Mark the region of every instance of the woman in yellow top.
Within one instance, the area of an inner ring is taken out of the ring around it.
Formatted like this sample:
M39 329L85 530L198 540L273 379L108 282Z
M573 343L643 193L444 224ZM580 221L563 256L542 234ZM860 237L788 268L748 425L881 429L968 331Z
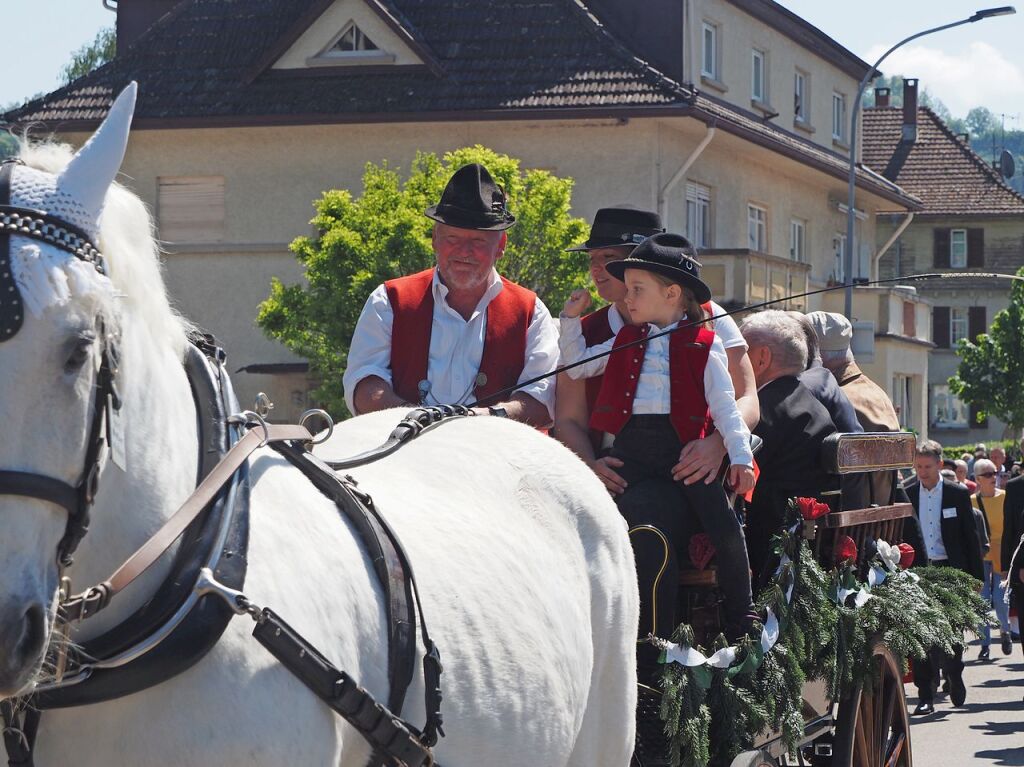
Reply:
M1008 612L1008 607L1004 601L1005 581L1004 565L1000 561L1000 549L1003 530L1003 506L1005 498L1005 491L997 488L997 469L989 459L977 459L974 468L978 490L972 497L972 504L983 513L990 542L990 547L984 559L984 578L981 593L982 597L993 604L1000 627L1001 648L1004 655L1009 655L1012 650ZM982 647L978 659L986 661L990 659L991 629L986 624L982 629Z

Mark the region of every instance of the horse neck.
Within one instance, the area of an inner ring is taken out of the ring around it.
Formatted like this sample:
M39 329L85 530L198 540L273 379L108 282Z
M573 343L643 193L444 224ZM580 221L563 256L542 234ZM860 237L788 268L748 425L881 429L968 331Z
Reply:
M196 412L191 390L177 351L156 341L141 323L126 322L121 341L121 362L118 383L122 404L120 415L123 425L127 464L124 471L108 460L91 514L90 530L75 555L75 563L69 572L75 591L106 579L166 521L195 488L198 456ZM172 556L166 555L103 611L83 625L76 638L95 636L116 625L148 601L169 572Z

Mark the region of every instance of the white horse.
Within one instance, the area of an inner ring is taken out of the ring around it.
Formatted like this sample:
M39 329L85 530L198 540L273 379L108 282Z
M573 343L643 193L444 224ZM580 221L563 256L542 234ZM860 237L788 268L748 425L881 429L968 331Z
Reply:
M623 522L598 480L560 444L523 425L496 418L472 417L429 431L386 459L352 471L362 489L371 494L404 543L414 566L429 628L442 653L445 731L434 753L444 767L492 765L627 765L633 748L638 600L632 556ZM124 153L135 97L131 85L114 105L106 122L77 156L57 145L24 146L13 176L10 204L44 210L96 235L109 275L36 238L11 236L8 256L24 303L24 326L0 345L0 471L32 472L76 485L82 474L103 330L118 334L122 360L117 374L127 460L125 471L108 462L100 480L91 526L68 573L78 588L101 581L153 534L193 490L197 468L196 410L182 366L188 325L169 306L148 213L138 198L113 181ZM252 621L236 616L213 649L194 667L155 687L110 702L44 712L34 756L39 767L54 765L363 765L371 752L364 739L322 703L250 636ZM388 700L387 641L381 588L354 530L305 478L269 448L252 457L251 527L246 595L276 611L380 701ZM42 662L53 632L58 590L57 550L68 514L56 503L0 494L0 698L26 695L49 676ZM81 623L71 640L83 641L114 626L152 597L171 565L168 555L99 614ZM403 414L389 411L348 420L317 453L332 459L380 444ZM403 715L415 724L425 719L420 659Z

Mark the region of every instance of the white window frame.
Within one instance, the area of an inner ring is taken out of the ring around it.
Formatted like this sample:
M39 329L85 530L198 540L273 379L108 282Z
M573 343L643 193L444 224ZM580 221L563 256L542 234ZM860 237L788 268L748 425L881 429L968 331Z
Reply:
M756 48L752 49L751 68L751 96L752 100L763 103L767 103L767 77L766 68L767 56L766 52Z
M950 348L956 349L958 341L968 337L969 333L969 310L965 307L950 307L949 317L950 327L949 332L950 344Z
M835 141L845 142L847 133L846 126L847 118L846 97L844 94L834 91L832 97L832 136Z
M794 74L794 120L803 124L809 124L809 98L808 87L809 75L801 70L797 69Z
M374 55L379 55L383 52L376 43L372 41L354 21L350 21L342 30L328 50L326 55L342 57ZM350 50L343 50L338 47L345 36L353 32L353 42L354 48ZM360 47L360 43L368 43L370 47Z
M702 24L701 65L701 75L715 80L719 80L718 69L719 54L718 33L718 26L705 20ZM709 34L711 43L709 51L708 42ZM707 66L710 60L710 70Z
M768 209L759 205L748 203L748 248L753 251L768 252L768 232L767 227Z
M693 182L688 182L686 186L686 233L692 244L699 248L711 248L711 191L709 187Z
M793 218L790 223L790 256L791 260L802 263L806 263L806 236L807 222L801 219Z
M968 247L968 238L966 229L950 229L950 250L949 259L951 268L965 268L967 265Z
M892 395L891 399L898 416L899 423L902 429L909 430L914 429L913 412L913 376L899 373L894 373L892 380Z
M970 428L970 408L952 392L948 384L933 384L931 388L929 423L936 428ZM940 419L940 413L944 416Z
M846 233L836 232L832 238L833 260L833 278L837 283L841 283L845 282L845 254L847 238Z

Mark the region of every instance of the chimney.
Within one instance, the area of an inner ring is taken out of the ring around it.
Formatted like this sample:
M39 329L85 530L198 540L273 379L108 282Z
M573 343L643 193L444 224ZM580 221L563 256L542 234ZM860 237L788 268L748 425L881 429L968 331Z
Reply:
M917 134L918 81L917 78L903 80L903 115L902 140L911 143L916 142Z
M116 4L116 49L119 56L124 52L156 22L176 5L179 0L124 0Z
M891 89L887 87L877 87L874 89L875 103L875 107L890 107L890 99Z

